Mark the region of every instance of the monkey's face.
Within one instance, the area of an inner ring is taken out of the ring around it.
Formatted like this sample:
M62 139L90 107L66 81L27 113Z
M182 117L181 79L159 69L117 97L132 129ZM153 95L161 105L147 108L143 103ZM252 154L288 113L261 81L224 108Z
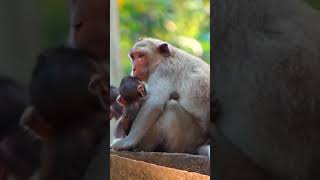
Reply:
M107 55L107 51L106 51L108 43L107 27L105 24L107 21L107 13L106 9L108 1L94 0L71 0L71 25L69 37L69 40L72 45L80 49L88 51L89 53L98 57L98 59L106 59Z
M138 81L137 82L133 82L132 83L133 79L129 79L130 77L126 79L125 78L122 82L123 87L120 86L121 89L122 87L122 91L120 91L120 95L116 98L117 103L123 107L126 107L136 102L140 102L140 98L142 98L146 96L146 90L145 86L143 82L136 79L134 79ZM136 84L131 84L134 83Z
M156 69L157 65L163 61L165 61L171 54L169 47L169 46L166 42L162 42L162 41L150 38L146 38L146 39L139 40L133 47L130 51L129 55L131 60L132 60L132 76L139 78L142 81L148 81L149 75Z
M149 66L150 58L148 53L139 49L138 49L131 51L130 56L130 57L132 61L132 74L135 78L136 77L142 81L147 81L149 76Z

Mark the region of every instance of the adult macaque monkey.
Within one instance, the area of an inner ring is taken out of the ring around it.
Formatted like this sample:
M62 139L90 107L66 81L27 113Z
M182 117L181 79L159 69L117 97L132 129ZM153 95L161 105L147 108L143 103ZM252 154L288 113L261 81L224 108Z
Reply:
M210 92L210 69L209 65L200 59L177 48L168 43L152 38L144 38L137 42L130 51L129 55L132 61L132 75L148 83L149 97L141 108L131 128L129 135L124 138L119 140L112 144L112 148L118 150L125 150L135 148L138 144L142 143L148 135L149 139L153 139L149 133L159 129L165 129L168 134L172 135L168 144L172 144L176 143L181 146L187 146L191 143L195 143L193 139L197 138L200 146L203 143L209 138L210 110L210 100L209 96ZM176 103L175 108L168 109L165 105L171 93L175 91L179 94L179 103ZM183 127L185 131L194 130L194 137L177 142L175 138L181 136L177 134ZM191 119L194 123L186 128L184 125L184 119ZM173 121L176 127L169 126ZM167 110L171 113L166 113ZM150 140L150 143L155 143Z

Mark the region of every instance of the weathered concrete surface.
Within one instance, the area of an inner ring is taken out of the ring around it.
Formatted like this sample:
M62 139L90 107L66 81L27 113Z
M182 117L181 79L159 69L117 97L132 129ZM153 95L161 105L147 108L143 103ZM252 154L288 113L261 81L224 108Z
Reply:
M208 158L204 156L191 155L187 154L173 153L142 152L131 152L123 151L119 152L111 150L110 161L110 174L111 180L118 180L125 179L123 180L137 179L141 180L145 179L149 180L158 179L184 179L190 180L197 179L205 179L207 180L211 178L209 177L210 171L210 163Z

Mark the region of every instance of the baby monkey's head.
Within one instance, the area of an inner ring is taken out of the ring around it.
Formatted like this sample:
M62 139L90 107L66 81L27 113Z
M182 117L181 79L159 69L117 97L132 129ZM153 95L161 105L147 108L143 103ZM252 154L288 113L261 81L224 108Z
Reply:
M117 101L120 105L125 106L129 105L133 103L146 96L146 88L144 83L137 78L136 77L128 76L124 78L123 78L120 84L119 91L120 95L118 96Z

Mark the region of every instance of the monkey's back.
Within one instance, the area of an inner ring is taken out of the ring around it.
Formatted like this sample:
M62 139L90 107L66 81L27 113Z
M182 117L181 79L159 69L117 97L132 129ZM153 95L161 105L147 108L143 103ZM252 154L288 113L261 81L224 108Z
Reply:
M147 81L154 84L149 84L150 89L150 93L159 91L156 89L163 89L163 91L173 92L176 91L179 95L179 103L190 113L200 120L201 125L204 129L208 129L209 125L210 113L210 66L205 62L199 58L177 48L170 46L170 50L172 51L172 57L169 57L159 64L154 73L150 76L150 80Z

